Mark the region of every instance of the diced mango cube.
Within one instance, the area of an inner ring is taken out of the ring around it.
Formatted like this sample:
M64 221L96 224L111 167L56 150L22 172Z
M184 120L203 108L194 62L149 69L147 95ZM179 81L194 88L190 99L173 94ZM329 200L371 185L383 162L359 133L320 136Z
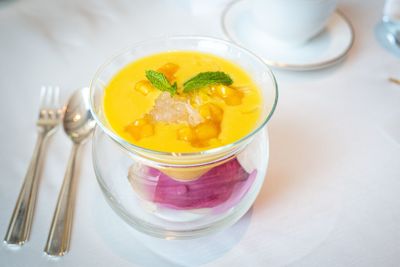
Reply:
M141 131L141 135L142 139L144 137L148 137L154 135L154 125L152 124L146 124L142 126Z
M224 99L224 100L226 104L231 106L240 105L242 102L242 97L241 97L237 95L233 95L231 96L230 96Z
M223 117L223 111L220 107L216 105L211 103L208 103L203 105L199 108L199 112L202 117L206 120L209 120L217 122L221 122Z
M195 136L193 129L189 127L185 127L177 130L177 135L179 140L187 141L191 142L190 141L194 140Z
M148 114L145 114L143 117L143 118L146 122L147 123L153 123L153 119L152 115Z
M212 116L212 120L216 122L221 122L223 118L223 109L218 106L214 104L210 103L209 105L211 112Z
M148 93L149 93L154 90L154 89L150 82L146 80L141 80L135 84L135 90L139 92L144 95L148 95Z
M198 90L190 94L190 103L194 106L198 106L203 104L209 102L210 98L210 95L206 92L202 90Z
M209 104L204 104L206 105L202 105L199 109L199 112L202 117L206 120L211 120L212 118L211 110L210 109L208 105Z
M210 86L209 88L208 86L207 94L211 96L216 96L217 94L217 86Z
M220 97L225 98L230 96L234 93L232 89L227 86L223 86L221 85L217 87L217 93Z
M159 72L163 73L170 82L171 82L176 79L175 78L174 74L176 73L179 68L179 65L172 63L167 63L165 64L159 68L158 69Z
M133 122L134 127L135 126L140 127L148 123L147 120L143 119L145 118L141 118L136 120Z
M208 121L206 122L201 123L194 128L196 136L197 139L202 140L206 140L217 137L219 134L219 127L214 123Z
M125 127L125 131L127 131L134 139L139 140L142 138L147 137L154 135L154 126L151 115L146 114L143 118L136 119L133 123Z
M225 98L234 94L236 90L231 88L231 87L223 85L213 85L215 86L211 86L209 90L209 93L211 93L211 95L218 96L222 98Z
M135 124L131 124L125 127L125 131L126 131L136 140L142 139L141 138L141 127L139 126L133 125Z
M217 86L212 86L208 89L208 93L213 96L216 96L222 98L227 105L238 105L242 103L243 94L240 90L231 88L231 87L223 85L215 85Z

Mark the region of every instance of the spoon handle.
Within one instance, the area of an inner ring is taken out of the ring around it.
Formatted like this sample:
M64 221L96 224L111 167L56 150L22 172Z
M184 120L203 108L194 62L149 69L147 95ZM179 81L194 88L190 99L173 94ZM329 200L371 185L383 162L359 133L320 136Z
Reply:
M14 209L4 241L8 244L17 245L23 245L28 238L30 233L38 188L38 175L39 163L41 158L43 145L46 135L43 133L39 133L33 155L21 189Z
M74 172L77 152L78 152L79 144L74 143L70 156L67 167L62 186L59 194L57 203L47 241L44 251L47 254L51 256L63 256L68 251L69 247L71 233L75 199L75 193L76 189L74 176Z

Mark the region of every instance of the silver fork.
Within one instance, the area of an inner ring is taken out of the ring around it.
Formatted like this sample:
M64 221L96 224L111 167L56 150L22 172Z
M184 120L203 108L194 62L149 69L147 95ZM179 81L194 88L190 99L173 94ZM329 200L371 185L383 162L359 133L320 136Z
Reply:
M22 245L28 240L30 232L35 205L38 187L39 166L41 159L44 144L47 138L53 133L54 133L61 120L63 110L59 104L59 87L42 87L41 89L39 117L37 121L38 133L37 141L35 147L29 166L12 215L7 232L4 239L5 243L15 245Z

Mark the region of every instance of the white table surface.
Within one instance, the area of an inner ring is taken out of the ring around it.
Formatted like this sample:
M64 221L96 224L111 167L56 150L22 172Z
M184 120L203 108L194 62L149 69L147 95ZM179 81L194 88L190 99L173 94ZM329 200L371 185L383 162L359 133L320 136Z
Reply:
M270 166L265 184L253 208L234 226L212 236L186 241L168 241L148 237L133 230L113 212L106 202L96 181L91 163L90 144L83 151L79 177L79 186L70 253L58 260L50 259L42 253L71 145L62 131L58 131L48 144L30 241L20 249L12 249L0 244L0 266L274 266L400 266L400 86L388 82L388 76L400 78L400 60L380 47L374 37L374 28L380 17L384 1L343 1L337 7L352 21L356 36L355 43L346 60L335 67L323 70L303 73L275 71L280 90L278 108L268 127L270 135ZM152 1L80 0L10 0L0 2L0 138L1 142L0 165L0 235L4 235L32 152L36 137L35 124L39 102L39 90L42 85L59 85L65 98L76 88L88 85L97 67L117 51L135 42L153 37L168 35L197 34L225 38L220 25L220 15L228 0L211 1L167 0Z

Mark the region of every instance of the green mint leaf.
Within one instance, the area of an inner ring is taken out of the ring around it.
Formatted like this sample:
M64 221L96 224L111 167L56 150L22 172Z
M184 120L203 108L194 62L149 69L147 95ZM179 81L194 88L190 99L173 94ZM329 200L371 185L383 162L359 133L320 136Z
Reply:
M218 71L216 72L203 72L188 80L183 84L185 93L211 85L220 84L226 85L230 85L234 82L233 81L230 76L223 72Z
M174 95L177 91L177 86L176 82L172 85L171 85L166 77L163 73L152 70L147 70L145 73L147 78L154 87L162 91L164 91L168 92L172 95Z

